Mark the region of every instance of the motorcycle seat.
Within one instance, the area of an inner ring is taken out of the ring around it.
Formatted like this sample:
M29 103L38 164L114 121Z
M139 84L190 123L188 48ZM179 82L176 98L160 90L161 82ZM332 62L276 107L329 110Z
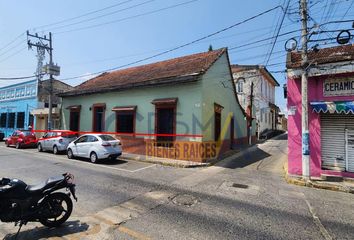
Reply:
M26 191L30 193L32 193L41 192L54 186L61 181L65 179L64 178L63 176L57 176L55 177L51 177L49 178L45 181L39 184L35 185L29 185L26 187Z

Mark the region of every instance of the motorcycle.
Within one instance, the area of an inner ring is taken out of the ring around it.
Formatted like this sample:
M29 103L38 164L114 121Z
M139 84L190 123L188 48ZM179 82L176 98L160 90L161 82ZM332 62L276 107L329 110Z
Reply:
M0 220L3 222L15 222L15 225L19 224L20 228L29 222L39 222L45 226L50 227L58 227L66 221L71 215L73 207L73 203L70 197L71 195L77 202L77 198L75 194L75 184L73 183L74 177L72 174L66 173L59 176L49 178L40 184L36 185L29 185L18 179L1 178L0 183ZM57 190L65 189L70 192L65 193Z

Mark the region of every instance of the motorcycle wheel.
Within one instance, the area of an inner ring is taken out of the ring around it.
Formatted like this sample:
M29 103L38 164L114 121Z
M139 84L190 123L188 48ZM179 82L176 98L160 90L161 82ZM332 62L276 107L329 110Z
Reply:
M70 216L72 212L73 206L72 200L71 199L67 194L59 192L51 194L44 199L42 203L43 212L47 212L51 216L44 217L40 219L39 220L40 223L47 227L58 227L64 223Z

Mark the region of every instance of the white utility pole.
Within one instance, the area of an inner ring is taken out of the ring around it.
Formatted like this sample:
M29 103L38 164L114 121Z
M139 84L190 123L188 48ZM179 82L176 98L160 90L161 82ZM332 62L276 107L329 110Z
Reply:
M302 175L304 179L309 180L310 178L310 162L309 156L310 152L309 143L309 137L308 114L308 66L307 43L308 39L307 18L308 13L307 8L307 0L300 0L300 11L302 27L301 39L302 45L302 71L301 82L302 104Z

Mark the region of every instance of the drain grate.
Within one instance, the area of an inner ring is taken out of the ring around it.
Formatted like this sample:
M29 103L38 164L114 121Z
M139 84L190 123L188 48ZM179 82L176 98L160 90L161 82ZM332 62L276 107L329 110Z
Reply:
M247 185L243 184L233 183L231 186L235 188L249 189L248 188L250 187Z

